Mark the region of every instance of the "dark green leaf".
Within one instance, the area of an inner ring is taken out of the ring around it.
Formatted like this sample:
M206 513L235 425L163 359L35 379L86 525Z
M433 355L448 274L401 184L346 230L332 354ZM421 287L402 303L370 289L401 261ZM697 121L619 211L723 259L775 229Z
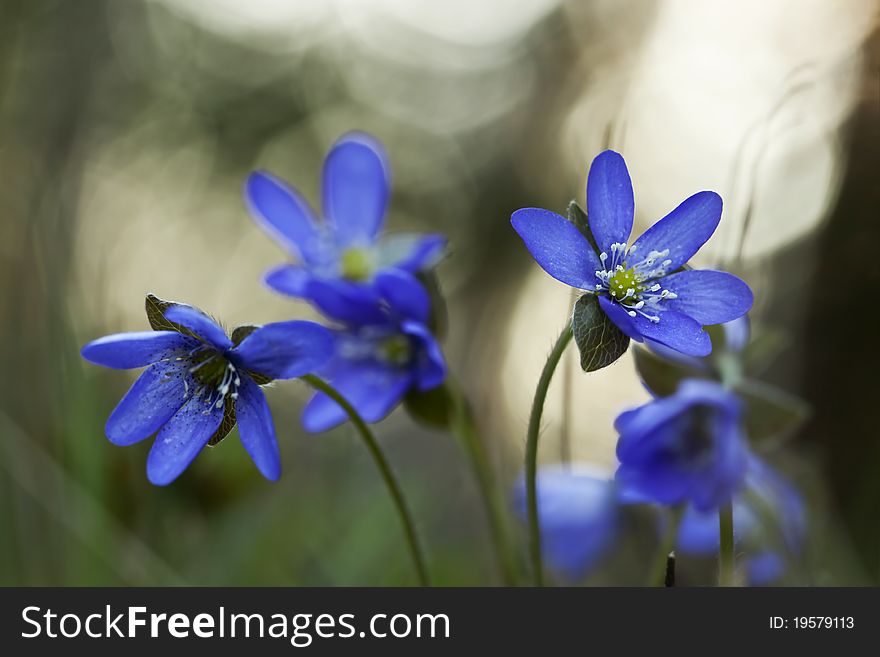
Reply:
M236 418L234 402L231 396L226 395L224 403L224 417L220 425L216 431L208 441L208 446L214 446L220 443L236 425Z
M440 287L439 280L435 272L431 270L425 272L421 272L416 276L428 292L431 303L431 315L428 322L428 327L438 340L445 336L448 324L447 317L447 307L445 298Z
M446 428L450 426L454 416L454 403L452 395L445 384L428 391L420 391L413 389L404 397L404 407L412 418L418 422L434 428Z
M681 363L663 358L651 351L647 347L638 346L633 349L635 365L639 375L645 384L654 395L662 397L673 394L682 380L689 378L710 378L708 373Z
M234 346L238 346L241 342L260 327L252 325L243 325L235 328L230 336ZM275 379L256 372L249 370L246 372L258 385L266 385Z
M201 338L190 330L177 323L167 320L164 314L167 309L174 306L183 305L163 300L151 294L147 294L145 301L145 308L148 321L153 330L158 331L174 331L201 340Z
M757 448L768 449L774 447L792 435L810 417L810 409L808 404L799 398L774 386L759 381L746 379L736 386L736 391L745 403L745 412L744 425L750 440Z
M572 200L569 204L567 213L569 221L575 225L588 241L593 248L597 255L601 252L591 231L589 226L587 214L578 204L576 201Z
M601 310L595 295L585 294L579 298L575 305L572 317L572 328L575 341L579 349L582 369L587 372L595 371L613 363L626 351L630 340Z

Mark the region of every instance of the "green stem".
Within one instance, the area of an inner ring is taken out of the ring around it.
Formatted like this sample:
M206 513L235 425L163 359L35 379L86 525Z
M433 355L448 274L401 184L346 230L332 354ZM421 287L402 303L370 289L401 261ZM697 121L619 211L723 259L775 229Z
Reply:
M407 543L418 577L421 586L431 586L421 549L417 537L411 515L406 504L404 497L392 471L381 450L375 437L370 428L355 409L342 395L326 382L313 375L304 375L301 379L314 388L324 393L339 405L347 414L365 443L373 458L387 487L395 505L404 529Z
M649 585L656 587L664 586L666 575L668 556L674 549L675 542L683 513L683 509L679 507L674 507L671 511L666 530L662 539L661 544L650 573Z
M511 547L504 504L498 493L489 459L483 442L478 433L472 412L464 395L456 383L450 380L449 387L452 394L454 413L452 426L468 455L475 475L487 516L491 538L496 553L504 584L513 587L517 582L517 568L516 559Z
M735 560L734 549L733 515L732 504L728 504L719 508L719 586L728 587L734 585Z
M529 419L525 458L525 468L530 550L534 585L543 586L543 574L536 486L538 441L544 404L552 377L563 353L574 335L569 321L559 336L546 362L539 379L534 398Z

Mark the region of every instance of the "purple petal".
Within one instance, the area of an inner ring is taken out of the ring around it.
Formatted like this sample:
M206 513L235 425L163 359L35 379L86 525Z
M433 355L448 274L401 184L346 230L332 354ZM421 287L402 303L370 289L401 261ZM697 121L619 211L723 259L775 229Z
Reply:
M188 361L176 362L158 363L151 366L142 373L109 416L105 426L106 437L114 444L124 446L136 443L148 437L160 429L180 408L184 404L186 390L184 382L188 376Z
M272 481L278 480L281 474L280 455L271 413L263 393L250 377L244 376L238 389L239 396L235 403L235 408L241 443L263 476Z
M224 415L223 403L218 409L216 404L208 404L203 397L190 397L189 401L168 421L158 433L147 459L147 477L153 484L162 486L171 483L185 470L219 427Z
M677 298L665 301L666 308L684 313L703 325L713 325L731 321L742 316L750 310L753 302L753 295L748 285L736 276L725 272L706 270L690 270L672 274L662 279L661 283L663 287L676 294Z
M321 279L315 278L308 284L306 294L302 297L309 300L324 314L333 320L354 325L358 325L384 322L387 318L381 307L381 300L378 293L372 285L352 282L341 279Z
M334 338L328 329L314 322L295 320L268 324L259 328L249 335L229 353L229 357L238 365L246 369L274 379L287 379L299 377L314 371L324 365L332 355L334 348Z
M325 159L323 173L323 211L328 220L335 226L338 242L343 245L372 243L383 222L390 185L390 169L384 149L376 139L363 133L351 133L342 137L332 148Z
M352 405L366 422L376 422L384 418L397 406L412 383L412 375L409 371L373 361L350 363L347 367L339 369L330 381L331 385ZM329 429L346 421L348 417L344 410L328 397L319 392L308 402L302 413L302 427L310 433L318 433Z
M536 262L549 274L558 280L576 288L594 290L596 282L595 271L602 269L600 261L587 240L573 224L558 214L546 210L534 208L524 208L513 213L511 223L526 245Z
M442 235L436 234L398 233L389 235L383 239L378 248L378 259L380 267L392 267L415 273L434 267L442 257L448 240Z
M589 170L587 185L587 206L589 227L600 249L610 254L611 243L627 243L633 225L634 211L634 201L632 183L623 157L614 151L606 150L594 159Z
M172 355L186 353L200 343L196 339L172 331L147 331L115 334L103 337L86 344L81 351L81 357L95 364L117 369L127 369L143 367Z
M247 179L244 192L246 204L250 213L259 226L286 249L306 261L310 261L314 255L319 243L319 234L313 213L305 200L281 180L266 172L254 172Z
M417 356L416 369L416 384L419 390L424 391L432 389L442 384L446 377L447 369L444 356L439 344L426 326L416 322L404 322L401 327L404 333L417 339L420 345L420 349Z
M422 323L426 323L430 315L431 302L428 293L420 282L412 274L402 270L394 269L388 269L377 274L374 280L375 287L384 300L388 302L393 312L406 319L410 319Z
M275 291L292 297L301 298L307 294L308 285L312 279L312 276L308 269L295 265L282 265L268 271L264 276L263 280L266 285Z
M712 350L711 340L708 333L704 332L700 323L679 311L668 310L660 313L660 322L653 322L639 315L631 320L636 329L643 337L660 343L689 356L707 356Z
M211 344L219 350L224 351L232 346L232 342L221 327L211 318L201 311L190 306L182 305L175 305L165 310L164 315L167 320L182 325Z
M666 268L667 271L672 271L686 263L713 234L720 220L722 211L722 199L717 193L709 191L702 191L688 198L671 212L652 226L635 241L634 245L637 249L633 257L637 259L644 258L652 251L662 252L668 249L670 253L664 258L672 261Z
M605 296L600 295L598 299L600 307L609 319L625 334L632 339L642 343L643 340L642 336L634 324L632 319L620 304L612 301Z

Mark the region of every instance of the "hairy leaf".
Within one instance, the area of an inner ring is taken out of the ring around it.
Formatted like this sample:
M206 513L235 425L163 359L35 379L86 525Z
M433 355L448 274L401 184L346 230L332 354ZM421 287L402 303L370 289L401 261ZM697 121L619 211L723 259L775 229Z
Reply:
M627 350L630 340L601 310L595 295L585 294L579 298L574 307L572 318L572 327L574 338L580 352L581 367L587 373L607 366L614 362Z
M453 419L455 410L452 395L445 384L427 391L419 391L415 389L410 390L404 398L404 406L409 415L419 423L436 428L449 428Z

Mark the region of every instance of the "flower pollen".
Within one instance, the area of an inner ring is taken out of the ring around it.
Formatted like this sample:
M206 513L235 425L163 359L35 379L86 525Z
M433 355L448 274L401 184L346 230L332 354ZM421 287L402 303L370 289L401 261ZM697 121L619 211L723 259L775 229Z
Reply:
M599 282L594 286L597 293L604 293L622 306L630 317L642 316L654 323L660 322L661 300L674 299L677 295L665 289L655 280L664 277L671 262L668 249L661 251L651 250L645 258L630 265L629 260L637 249L637 245L629 246L625 243L612 243L610 256L606 251L599 254L604 269L594 272Z

